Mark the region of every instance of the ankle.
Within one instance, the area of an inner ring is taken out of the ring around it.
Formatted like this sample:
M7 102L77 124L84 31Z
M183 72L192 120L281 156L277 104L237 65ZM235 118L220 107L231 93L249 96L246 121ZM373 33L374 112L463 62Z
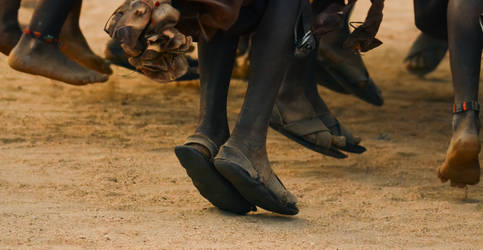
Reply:
M38 39L38 40L48 44L53 44L55 45L59 43L59 38L52 35L29 29L28 27L24 32L25 36L33 39Z
M464 132L475 133L479 134L480 122L479 115L479 111L469 110L467 111L453 114L453 131L457 131L461 130Z
M211 139L211 140L219 146L223 145L228 139L230 135L229 131L227 126L225 129L217 129L201 127L201 125L196 131L196 133L199 133L204 135Z
M238 146L247 150L260 149L264 149L266 146L266 130L262 131L263 130L251 129L235 128L229 140L232 144L233 143Z

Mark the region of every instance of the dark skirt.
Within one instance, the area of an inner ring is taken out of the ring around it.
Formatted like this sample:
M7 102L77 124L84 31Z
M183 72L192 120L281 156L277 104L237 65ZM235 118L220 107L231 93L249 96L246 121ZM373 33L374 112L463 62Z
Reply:
M446 40L447 38L447 16L448 0L414 0L414 4L415 20L416 26L424 33L433 37Z

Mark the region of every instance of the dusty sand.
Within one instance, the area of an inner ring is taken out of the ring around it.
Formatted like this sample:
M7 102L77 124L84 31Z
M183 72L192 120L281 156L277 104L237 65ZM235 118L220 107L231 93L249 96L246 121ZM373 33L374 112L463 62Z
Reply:
M385 42L384 46L364 56L372 75L385 94L386 105L380 109L353 98L320 89L332 109L346 126L363 137L367 152L344 160L333 159L308 151L273 131L269 132L268 149L274 168L286 185L299 199L300 214L293 217L279 216L262 210L246 216L235 216L215 209L199 195L173 153L173 147L182 143L195 127L198 107L198 91L196 83L161 85L137 74L118 68L109 83L85 87L73 87L46 79L19 73L8 68L5 55L0 57L0 248L124 248L128 249L145 248L338 248L428 248L433 249L456 248L483 248L483 190L481 185L469 188L469 199L464 200L464 191L439 182L435 171L442 162L451 133L451 78L447 58L438 70L423 80L407 74L402 63L406 51L418 33L413 24L411 1L388 1L380 38ZM102 1L86 0L81 24L94 50L101 54L107 37L102 31L105 20L120 1ZM230 94L229 112L232 124L240 108L246 83L234 81ZM353 19L365 12L367 8L360 8Z

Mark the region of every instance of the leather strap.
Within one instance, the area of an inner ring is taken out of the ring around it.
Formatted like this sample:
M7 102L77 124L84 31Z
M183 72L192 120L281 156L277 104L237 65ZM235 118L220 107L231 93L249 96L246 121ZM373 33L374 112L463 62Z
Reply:
M206 136L201 134L196 134L187 138L185 145L190 144L198 144L203 146L208 149L212 157L216 156L217 152L218 154L219 149L216 143L214 142Z

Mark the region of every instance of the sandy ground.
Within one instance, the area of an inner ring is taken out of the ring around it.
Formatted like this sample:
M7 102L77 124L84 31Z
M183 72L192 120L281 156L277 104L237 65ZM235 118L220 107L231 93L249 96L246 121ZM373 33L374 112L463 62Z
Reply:
M369 149L366 153L343 160L336 160L308 151L273 131L269 132L268 149L274 168L286 185L299 199L300 214L294 217L279 216L262 210L246 216L235 216L215 209L199 195L173 153L173 147L182 143L195 128L198 106L198 89L196 83L161 85L137 74L118 68L109 83L85 87L73 87L46 79L15 72L7 67L5 55L0 57L0 248L124 248L129 249L152 248L308 248L371 249L378 248L483 249L483 190L481 185L470 187L468 199L464 199L464 191L440 183L436 176L436 168L442 163L451 132L451 79L447 58L437 71L424 80L407 74L402 63L406 51L418 33L413 24L411 1L388 1L380 38L385 42L384 46L364 56L372 75L384 93L386 104L381 109L371 106L352 97L339 95L320 89L330 106L344 124L364 139L363 144ZM100 2L86 0L82 26L95 52L102 53L107 37L102 31L105 20L121 0ZM231 87L229 109L231 123L235 121L245 90L245 83L235 81ZM357 19L367 8L360 8L353 19Z

